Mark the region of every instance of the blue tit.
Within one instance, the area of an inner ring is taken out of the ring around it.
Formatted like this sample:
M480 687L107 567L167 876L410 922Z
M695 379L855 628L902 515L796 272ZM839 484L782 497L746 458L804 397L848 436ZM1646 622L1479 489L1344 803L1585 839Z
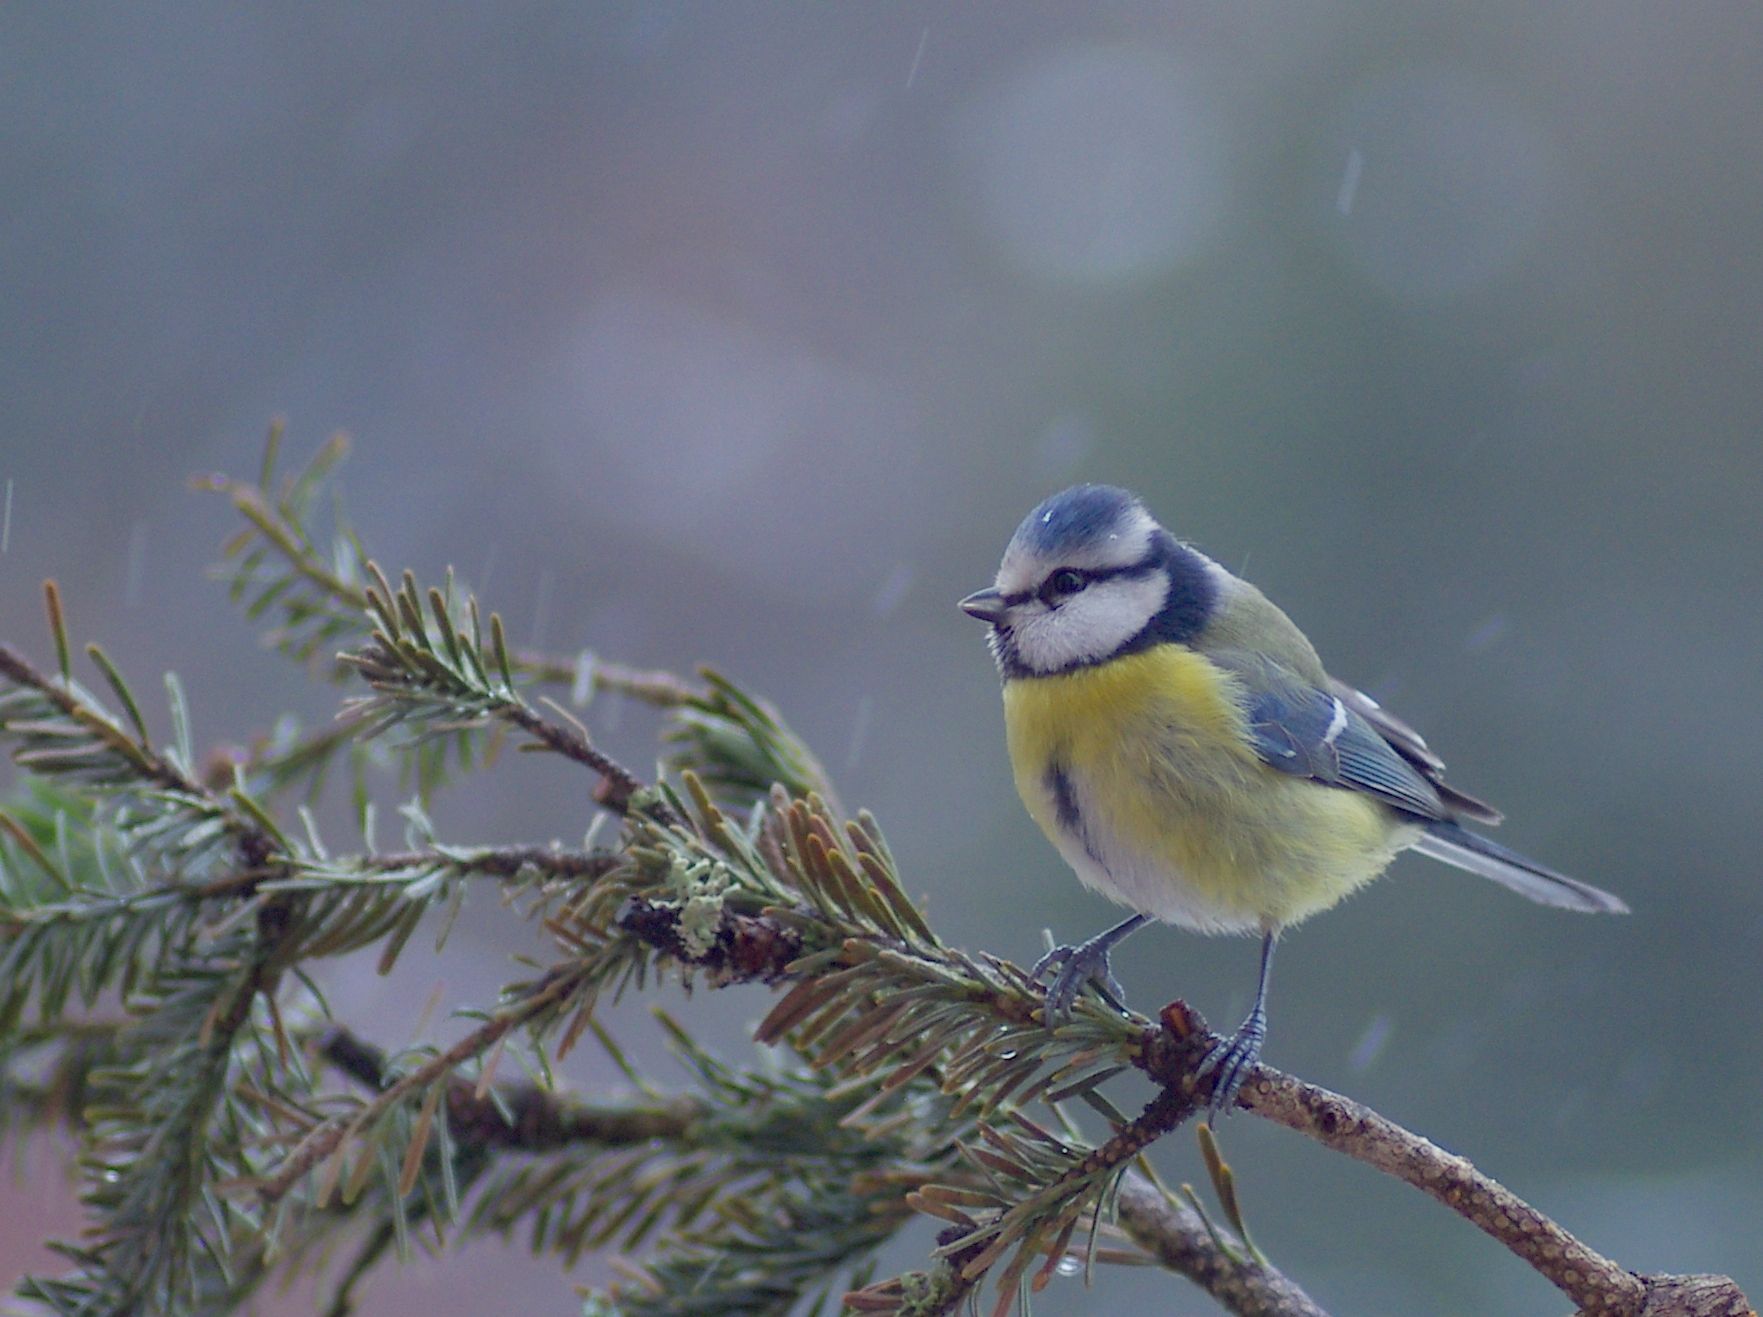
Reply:
M1014 532L993 585L961 600L961 609L990 625L990 645L1002 678L1009 754L1018 791L1029 813L1084 883L1136 912L1086 943L1054 948L1034 969L1036 980L1050 974L1046 1018L1062 1019L1089 981L1118 1003L1122 995L1108 965L1109 948L1151 918L1209 933L1260 933L1263 949L1254 1006L1236 1034L1207 1056L1200 1073L1213 1075L1213 1111L1227 1111L1264 1042L1269 971L1278 934L1373 880L1407 847L1490 879L1548 906L1588 912L1625 912L1623 901L1466 830L1463 822L1498 823L1496 810L1442 781L1443 764L1414 730L1363 693L1330 677L1304 633L1261 592L1160 527L1133 494L1110 486L1082 485L1054 495L1035 508Z

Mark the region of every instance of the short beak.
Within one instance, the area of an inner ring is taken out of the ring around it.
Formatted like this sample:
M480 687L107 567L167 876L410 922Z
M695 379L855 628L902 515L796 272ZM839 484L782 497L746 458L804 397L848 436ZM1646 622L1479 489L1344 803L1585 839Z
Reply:
M986 588L971 594L960 601L959 606L964 612L979 620L996 625L1004 622L1010 611L1000 592L994 588Z

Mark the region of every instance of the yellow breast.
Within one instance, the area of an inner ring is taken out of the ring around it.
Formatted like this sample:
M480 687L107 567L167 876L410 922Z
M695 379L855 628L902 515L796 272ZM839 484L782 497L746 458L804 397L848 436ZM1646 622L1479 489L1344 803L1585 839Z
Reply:
M1030 813L1087 884L1144 913L1213 932L1288 925L1328 906L1379 873L1408 838L1394 814L1366 796L1279 773L1261 762L1251 747L1238 679L1187 647L1170 644L1062 675L1013 679L1005 684L1006 723L1016 785Z

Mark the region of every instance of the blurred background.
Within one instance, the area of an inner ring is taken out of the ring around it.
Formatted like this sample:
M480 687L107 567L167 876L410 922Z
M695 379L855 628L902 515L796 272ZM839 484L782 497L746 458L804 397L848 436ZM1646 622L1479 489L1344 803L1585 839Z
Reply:
M186 491L192 471L254 472L268 418L287 415L291 455L348 429L347 503L380 561L432 575L452 563L530 645L683 669L708 660L777 700L828 762L848 799L874 807L947 937L1019 959L1102 928L1117 912L1081 889L1014 800L984 637L953 601L989 581L1005 539L1032 502L1079 479L1128 483L1171 526L1285 604L1332 666L1424 729L1464 786L1506 807L1504 840L1628 898L1630 919L1568 917L1419 859L1287 940L1273 991L1269 1062L1354 1095L1475 1162L1636 1270L1722 1270L1763 1296L1763 900L1756 845L1763 711L1759 593L1763 305L1763 12L1754 7L1490 3L1001 5L668 3L368 8L328 1L271 11L227 5L10 6L0 21L0 490L0 635L45 658L38 583L60 578L78 638L101 638L145 690L164 667L185 677L201 741L245 740L285 708L325 718L332 698L263 650L202 571L231 525L224 503ZM1466 1224L1393 1182L1258 1121L1235 1119L1223 1133L1260 1244L1337 1313L1555 1313L1564 1300ZM423 1000L481 1005L528 942L486 898L440 961L412 949L392 984L355 965L335 971L339 1013L388 1044L409 1042ZM518 1251L484 1245L372 1281L371 1312L573 1311L567 1279ZM579 837L586 821L575 776L525 759L435 803L441 835L457 842ZM1128 942L1115 964L1141 1010L1180 994L1226 1026L1249 1004L1254 946L1157 929ZM59 1265L34 1239L77 1228L59 1146L13 1150L23 1175L1 1190L0 1280ZM1213 1312L1195 1292L1139 1271L1054 1282L1063 1312ZM699 994L688 1009L737 1058L765 993ZM606 703L588 711L598 734L640 766L652 761L654 721ZM1158 1149L1172 1179L1203 1178L1185 1133ZM885 1266L921 1266L929 1234L908 1238ZM605 1064L578 1057L574 1082L606 1086ZM264 1311L310 1311L305 1288Z

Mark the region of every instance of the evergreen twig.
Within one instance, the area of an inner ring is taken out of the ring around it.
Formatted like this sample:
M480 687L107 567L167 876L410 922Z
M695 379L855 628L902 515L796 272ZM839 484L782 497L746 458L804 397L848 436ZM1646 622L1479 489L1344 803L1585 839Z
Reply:
M306 1264L349 1228L363 1241L333 1286L332 1313L351 1312L359 1285L382 1258L464 1233L523 1234L536 1250L572 1259L588 1249L645 1249L622 1283L588 1301L591 1314L782 1312L801 1302L900 1315L955 1311L990 1284L1000 1315L1071 1265L1158 1263L1195 1280L1232 1313L1311 1317L1321 1310L1248 1243L1223 1161L1210 1158L1230 1228L1214 1226L1145 1179L1143 1152L1211 1096L1194 1069L1216 1038L1179 1002L1151 1021L1087 993L1058 1027L1047 1027L1041 988L1008 961L947 946L912 899L875 819L843 809L822 766L772 708L711 671L697 685L667 674L521 652L464 589L388 583L340 514L322 535L311 515L345 446L338 438L293 477L276 477L277 427L257 482L209 477L243 518L220 574L274 647L329 676L366 680L336 725L308 732L284 720L265 738L197 764L180 686L168 679L174 738L156 748L142 706L107 653L88 648L109 702L77 685L60 592L45 591L58 670L49 676L0 644L0 737L24 771L0 819L0 1127L22 1129L60 1117L80 1130L92 1231L64 1249L73 1273L20 1289L62 1313L235 1311L274 1270ZM1591 1314L1656 1317L1749 1311L1729 1280L1627 1274L1467 1164L1360 1106L1263 1066L1251 1073L1237 1104L1416 1184L1522 1256ZM388 1053L331 1020L309 969L318 959L372 947L388 968L432 910L451 918L486 878L557 944L551 967L509 987L453 1046ZM487 767L503 734L588 767L617 837L577 848L440 844L422 803L448 772ZM757 982L781 989L757 1034L776 1059L737 1065L715 1059L670 1019L662 1025L692 1084L669 1095L640 1074L594 1018L595 1004L667 976L714 986ZM574 709L602 691L665 708L670 754L663 781L648 784L602 751L570 707L527 695L533 683L566 685ZM361 847L333 856L308 813L283 817L289 787L317 793L342 754L353 756ZM559 1091L548 1066L590 1032L639 1098L591 1102ZM394 758L417 787L400 850L375 846L366 755ZM917 1213L944 1225L929 1271L875 1281L874 1251ZM1152 1092L1128 1118L1107 1093L1148 1079ZM520 1033L527 1080L498 1079L498 1067ZM120 1000L128 1017L83 1023L72 1003L94 1012Z
M361 726L360 736L371 737L395 726L410 725L431 736L501 722L521 730L538 746L580 763L599 776L594 799L619 815L628 812L644 786L640 779L593 745L583 726L558 705L560 721L543 718L520 695L501 620L495 612L488 615L489 643L485 643L475 598L466 598L463 617L457 616L451 588L422 593L408 571L395 591L371 561L365 567L376 582L362 592L375 625L366 643L340 657L371 686L376 694L347 702L347 715ZM652 806L666 814L668 805L656 801Z
M1122 1231L1169 1269L1190 1278L1237 1317L1327 1317L1324 1311L1295 1283L1267 1263L1219 1248L1218 1237L1194 1212L1167 1198L1146 1179L1129 1173L1115 1198Z
M578 967L560 967L544 976L527 994L512 1002L478 1028L423 1065L386 1086L352 1118L333 1118L312 1130L275 1169L256 1185L256 1192L267 1203L276 1203L317 1165L342 1150L346 1139L369 1130L400 1103L450 1078L465 1062L482 1056L514 1030L553 1010L583 985L584 975Z
M127 840L132 882L142 882L142 858L173 881L153 892L127 894L107 880L99 890L65 871L73 856L62 831L61 866L51 866L66 899L45 904L37 893L11 892L0 909L0 930L7 932L5 1018L15 1019L33 992L44 1015L59 1014L75 983L88 1006L119 976L130 1007L145 1016L127 1035L131 1047L88 1078L98 1101L86 1114L89 1175L83 1200L103 1225L84 1245L66 1249L81 1271L65 1281L27 1280L19 1291L60 1311L182 1309L196 1303L205 1258L222 1268L258 1223L210 1198L210 1174L244 1167L250 1155L221 1129L232 1120L231 1075L252 1064L238 1044L262 992L275 978L289 898L269 898L218 934L195 923L198 908L224 893L227 901L251 897L257 880L273 876L288 847L255 800L236 787L224 796L192 778L187 751L164 755L151 746L140 707L112 662L94 645L87 651L126 713L127 727L73 682L67 663L66 622L57 590L45 591L62 674L50 679L9 646L0 646L0 674L12 687L0 700L0 725L20 766L90 793L108 813L89 812L87 856L101 866L115 844L109 834ZM8 831L42 863L46 854L16 819ZM172 923L152 922L155 913L169 913Z
M457 1077L449 1081L444 1100L453 1137L458 1141L528 1153L550 1152L575 1143L614 1148L660 1141L687 1142L712 1110L703 1100L684 1094L654 1101L590 1103L532 1084L498 1084L494 1096L481 1092L479 1084ZM367 1089L381 1093L392 1084L384 1051L340 1026L331 1026L316 1041L316 1055Z

